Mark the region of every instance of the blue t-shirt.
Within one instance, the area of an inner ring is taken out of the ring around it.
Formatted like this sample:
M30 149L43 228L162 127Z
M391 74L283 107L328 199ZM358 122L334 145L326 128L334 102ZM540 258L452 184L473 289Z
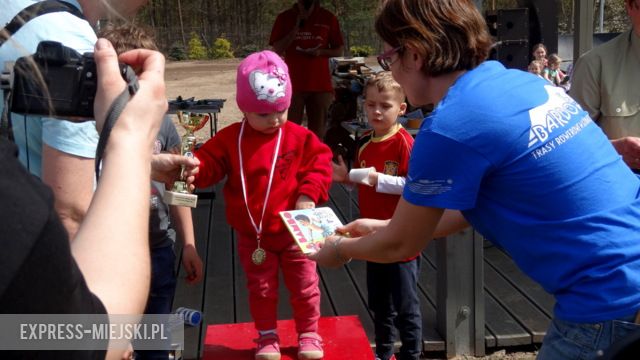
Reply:
M13 113L11 116L15 141L19 148L19 160L36 176L41 176L41 155L43 142L59 151L80 157L94 158L99 136L96 130L94 121L75 123L54 119L20 115ZM96 41L96 35L88 22L67 12L56 12L39 16L26 23L7 41L0 48L0 67L7 61L15 61L17 58L35 53L38 43L44 40L58 41L80 53L91 52ZM5 1L0 16L0 24L6 24L19 12L30 5L40 1L30 0ZM68 2L80 9L77 0L65 0ZM4 106L3 96L0 92L0 111Z
M414 205L462 210L465 217L479 232L505 249L524 272L538 282L556 298L555 315L561 319L578 322L595 322L631 314L640 307L640 181L625 164L600 129L580 106L559 88L536 76L517 70L507 70L497 62L487 61L459 78L429 117L425 119L415 141L403 197Z

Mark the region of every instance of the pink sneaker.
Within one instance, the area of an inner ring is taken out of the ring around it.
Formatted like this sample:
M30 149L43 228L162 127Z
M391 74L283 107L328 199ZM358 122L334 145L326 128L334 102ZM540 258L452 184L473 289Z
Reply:
M311 360L322 359L324 355L322 344L322 338L318 334L313 332L303 333L299 335L299 339L298 360Z
M268 333L270 334L262 335L257 339L253 341L257 343L255 358L257 360L280 360L281 358L279 343L279 339L278 335L273 333Z

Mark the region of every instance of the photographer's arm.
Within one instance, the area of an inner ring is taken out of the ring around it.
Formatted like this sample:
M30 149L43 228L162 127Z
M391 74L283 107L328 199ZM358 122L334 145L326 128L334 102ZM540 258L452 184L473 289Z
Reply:
M104 156L101 178L87 214L72 245L73 254L90 290L99 297L110 314L139 314L143 312L147 297L150 274L148 239L148 219L149 213L148 198L150 191L150 166L152 145L167 107L164 83L164 59L160 53L144 50L136 50L121 55L120 60L142 70L139 79L140 88L127 104L111 132ZM99 81L95 104L96 125L100 131L108 109L114 100L125 88L125 83L119 73L117 56L110 43L102 39L96 43L95 58L97 64Z

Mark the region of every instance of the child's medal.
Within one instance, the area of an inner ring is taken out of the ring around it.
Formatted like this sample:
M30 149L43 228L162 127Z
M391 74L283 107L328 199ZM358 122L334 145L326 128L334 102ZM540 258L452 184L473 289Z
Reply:
M252 262L257 265L261 265L265 260L266 258L266 254L265 250L260 247L260 237L258 234L257 239L257 247L254 251L251 256Z
M244 172L243 167L243 161L241 145L241 141L243 134L246 121L245 119L242 123L238 139L238 149L241 181L244 200L249 218L256 232L257 247L252 254L251 257L252 262L256 265L261 265L266 259L266 251L260 246L262 226L262 222L264 217L275 171L275 167L281 142L282 132L282 128L278 129L278 136L273 158L271 168L268 184L259 225L256 224L250 211L248 204Z

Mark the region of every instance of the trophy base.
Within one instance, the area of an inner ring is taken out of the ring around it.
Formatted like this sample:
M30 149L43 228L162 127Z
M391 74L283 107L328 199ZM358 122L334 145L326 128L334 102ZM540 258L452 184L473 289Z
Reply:
M163 198L164 202L169 205L179 206L183 206L195 208L197 205L197 195L193 194L176 192L170 191L165 191Z

